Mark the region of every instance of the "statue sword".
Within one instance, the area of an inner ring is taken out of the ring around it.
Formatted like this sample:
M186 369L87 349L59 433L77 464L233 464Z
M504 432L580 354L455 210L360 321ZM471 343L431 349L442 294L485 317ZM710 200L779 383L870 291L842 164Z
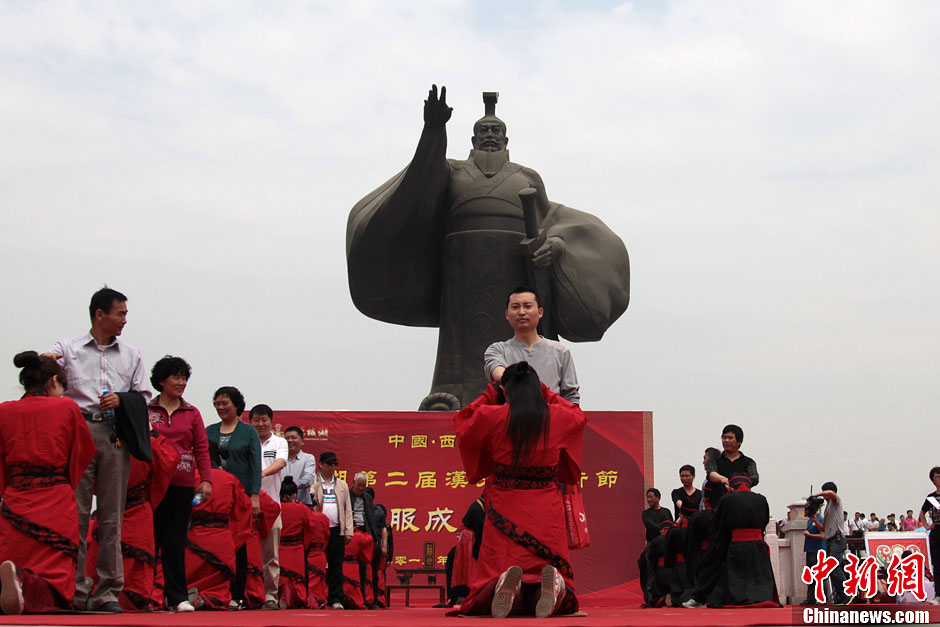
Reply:
M545 232L539 233L537 202L537 190L531 187L520 190L519 195L522 204L526 236L521 240L520 245L525 260L527 279L532 286L538 291L541 305L545 312L539 326L542 335L550 339L558 339L552 321L550 267L540 268L536 267L532 259L533 254L546 242Z

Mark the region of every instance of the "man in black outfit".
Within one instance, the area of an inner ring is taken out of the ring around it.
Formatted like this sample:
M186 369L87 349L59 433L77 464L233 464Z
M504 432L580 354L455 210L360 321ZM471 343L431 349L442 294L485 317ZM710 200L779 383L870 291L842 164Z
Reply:
M679 470L679 477L682 484L680 488L674 489L671 493L671 499L673 503L674 515L677 521L679 517L680 503L688 505L697 510L702 496L701 490L694 487L693 483L695 479L695 469L693 465L685 464Z
M720 456L716 459L709 458L706 462L707 477L709 481L723 484L727 490L729 486L729 478L735 475L743 475L749 478L753 487L759 483L759 477L756 462L739 451L744 437L743 429L737 425L729 424L723 428L721 438L723 450Z
M641 515L645 530L645 537L647 544L637 561L640 574L640 582L644 595L644 600L649 606L649 600L647 596L647 552L650 542L660 536L661 522L666 521L673 521L672 512L660 506L661 492L655 488L649 488L646 493L646 497L649 507Z

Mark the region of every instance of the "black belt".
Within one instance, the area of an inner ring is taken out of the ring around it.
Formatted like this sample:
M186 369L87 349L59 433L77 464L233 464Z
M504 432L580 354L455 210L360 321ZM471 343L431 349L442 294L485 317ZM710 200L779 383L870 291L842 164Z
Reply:
M110 424L114 424L114 415L113 410L108 410L112 412L109 416L104 413L93 413L81 412L86 421L97 422L104 422Z
M355 529L359 530L363 532L367 532L367 530L365 526L361 526L357 525L356 524Z

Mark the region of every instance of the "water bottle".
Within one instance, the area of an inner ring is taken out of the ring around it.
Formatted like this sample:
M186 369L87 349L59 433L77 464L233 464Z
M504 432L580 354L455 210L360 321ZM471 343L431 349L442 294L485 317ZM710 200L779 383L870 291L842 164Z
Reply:
M114 409L109 409L101 412L101 416L106 419L112 419L114 416ZM102 395L106 395L110 393L110 390L106 389L102 391Z
M197 506L203 502L203 494L200 490L200 492L197 492L191 502L193 507Z

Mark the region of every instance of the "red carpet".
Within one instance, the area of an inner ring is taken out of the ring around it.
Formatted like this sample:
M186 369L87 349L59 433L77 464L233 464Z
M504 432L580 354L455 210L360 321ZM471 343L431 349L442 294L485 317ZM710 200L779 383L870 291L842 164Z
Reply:
M152 613L113 615L91 614L68 614L21 616L0 616L0 624L41 625L97 625L110 626L127 625L147 627L165 626L178 627L308 627L312 625L327 627L383 627L390 626L413 627L450 626L455 627L494 626L494 618L445 617L443 609L424 607L396 607L388 610L351 611L307 610L217 612L198 612L186 614ZM562 617L540 620L533 618L503 618L500 623L510 622L514 626L537 625L585 627L590 626L679 626L700 627L713 626L792 625L796 616L791 608L752 610L619 609L607 607L585 607L586 616Z

